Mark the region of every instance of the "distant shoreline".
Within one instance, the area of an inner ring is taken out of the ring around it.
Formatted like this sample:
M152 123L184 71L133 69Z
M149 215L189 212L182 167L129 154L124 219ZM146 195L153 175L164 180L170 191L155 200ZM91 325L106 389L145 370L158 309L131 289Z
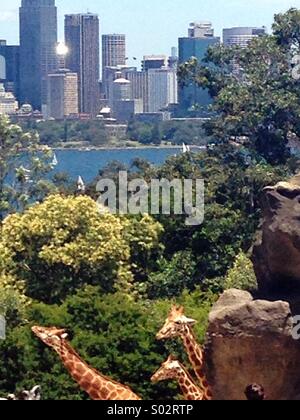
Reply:
M183 146L177 145L178 146L172 145L158 146L152 145L154 146L136 146L138 147L131 146L127 146L119 147L115 146L87 147L52 147L51 149L54 151L82 151L80 152L98 151L127 150L151 150L170 149L181 150ZM206 149L206 146L204 146L190 145L191 149L204 150Z

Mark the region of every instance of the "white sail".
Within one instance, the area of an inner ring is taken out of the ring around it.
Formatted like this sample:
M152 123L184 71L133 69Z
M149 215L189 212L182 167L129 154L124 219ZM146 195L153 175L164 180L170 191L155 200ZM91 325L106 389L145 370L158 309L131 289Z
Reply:
M187 152L191 152L190 146L188 145L185 147L187 148Z
M85 192L86 188L85 184L81 176L79 176L78 179L77 184L77 188L79 192Z
M183 152L184 154L188 152L187 145L186 147L185 143L183 143Z
M58 165L58 160L56 154L54 153L52 162L51 166L54 167Z

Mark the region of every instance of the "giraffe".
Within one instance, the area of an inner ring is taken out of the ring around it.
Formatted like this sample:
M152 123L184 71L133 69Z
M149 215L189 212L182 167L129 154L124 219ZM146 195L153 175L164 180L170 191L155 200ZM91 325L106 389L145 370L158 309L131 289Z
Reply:
M154 382L158 382L166 380L176 379L179 384L185 399L189 401L196 400L203 400L204 396L203 391L197 386L196 386L191 377L182 364L172 356L169 356L166 362L164 362L159 370L152 376L151 381Z
M64 329L36 327L32 327L33 333L45 344L54 350L59 356L62 362L72 377L89 396L94 400L104 400L117 401L126 400L128 401L141 400L141 398L134 394L129 387L122 385L101 374L84 362L71 346L67 340L68 335Z
M204 358L202 349L197 342L192 328L196 323L195 319L187 318L184 314L184 308L182 307L173 306L169 315L163 327L156 336L158 340L180 337L183 341L185 348L198 380L201 388L203 389L204 395L203 400L212 400L212 394L203 369Z

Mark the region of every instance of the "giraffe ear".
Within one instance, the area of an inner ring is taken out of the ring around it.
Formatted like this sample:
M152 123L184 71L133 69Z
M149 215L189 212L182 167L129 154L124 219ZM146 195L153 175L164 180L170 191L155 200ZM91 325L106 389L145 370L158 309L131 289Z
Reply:
M68 337L68 332L67 334L66 332L62 334L61 337L63 339L67 339Z
M182 318L182 322L186 324L188 324L192 326L196 324L197 322L197 321L191 318L185 317L187 316L183 316Z

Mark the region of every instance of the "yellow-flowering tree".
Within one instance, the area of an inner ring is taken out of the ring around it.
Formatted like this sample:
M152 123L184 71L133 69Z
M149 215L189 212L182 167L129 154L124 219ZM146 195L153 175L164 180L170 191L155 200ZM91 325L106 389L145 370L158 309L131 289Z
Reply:
M66 198L59 195L54 195L48 197L43 203L32 206L22 214L13 214L6 218L2 227L2 237L0 243L3 249L2 266L5 273L14 276L19 280L25 282L27 295L31 297L48 303L59 302L82 285L87 284L99 285L104 292L110 292L116 289L129 289L135 281L141 281L145 279L134 268L139 265L139 260L144 261L151 252L158 249L159 237L162 229L161 225L148 216L141 216L138 221L129 217L113 215L107 212L100 213L96 203L90 198L85 196L71 197Z

